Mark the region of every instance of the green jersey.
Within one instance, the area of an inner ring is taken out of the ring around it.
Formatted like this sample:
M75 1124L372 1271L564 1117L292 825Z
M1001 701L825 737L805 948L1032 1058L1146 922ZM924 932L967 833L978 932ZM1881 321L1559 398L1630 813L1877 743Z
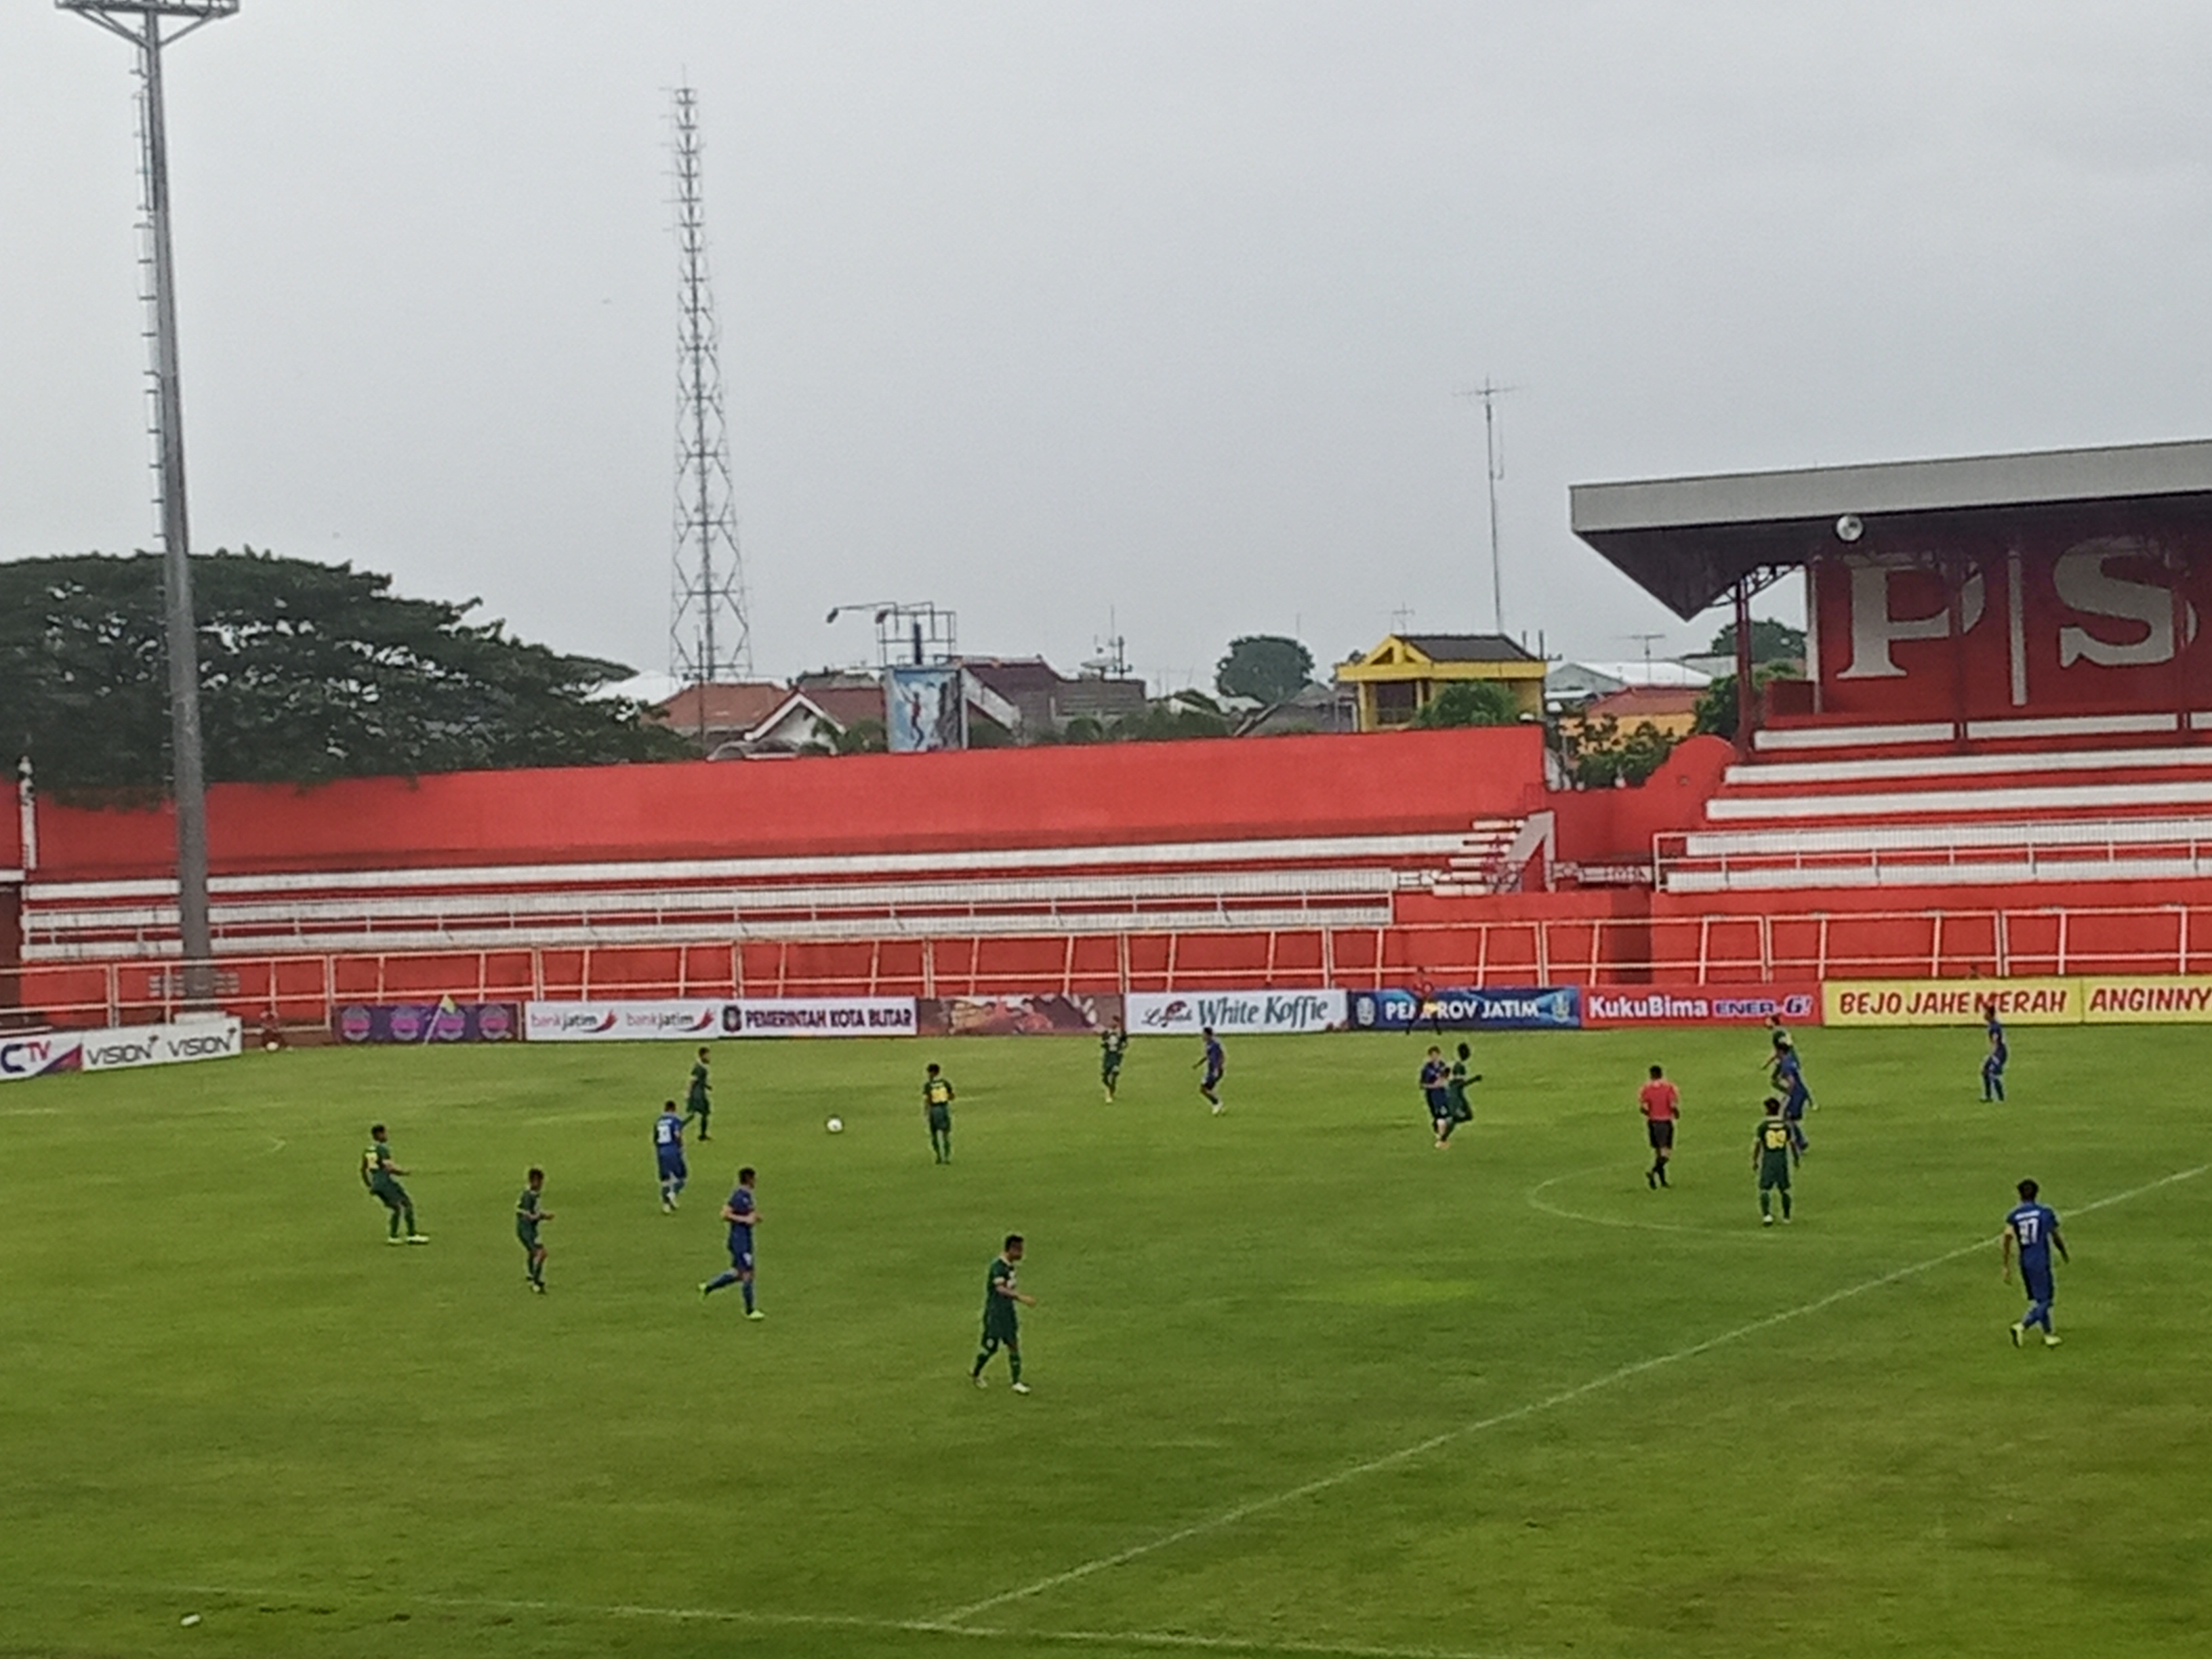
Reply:
M704 1060L695 1062L690 1071L687 1103L695 1112L708 1106L710 1085L708 1063Z
M362 1155L361 1175L364 1186L374 1190L392 1186L395 1183L390 1171L392 1162L389 1143L378 1139Z
M1455 1061L1449 1071L1446 1088L1451 1115L1455 1121L1465 1121L1472 1118L1472 1109L1468 1099L1467 1091L1470 1073L1466 1061Z
M1754 1148L1758 1154L1760 1185L1789 1185L1790 1133L1789 1122L1778 1115L1763 1118L1755 1132Z
M1128 1042L1127 1031L1121 1030L1110 1030L1101 1036L1102 1072L1108 1076L1116 1074L1121 1068Z
M928 1117L933 1122L950 1122L949 1107L955 1097L955 1092L950 1082L940 1077L929 1079L924 1085L922 1097Z
M518 1198L516 1210L516 1234L524 1244L533 1247L537 1244L540 1214L539 1211L540 1195L537 1191L526 1187Z
M1002 1255L994 1259L988 1271L982 1322L987 1332L1012 1334L1018 1324L1018 1304L1013 1297L1018 1289L1018 1275L1015 1265Z

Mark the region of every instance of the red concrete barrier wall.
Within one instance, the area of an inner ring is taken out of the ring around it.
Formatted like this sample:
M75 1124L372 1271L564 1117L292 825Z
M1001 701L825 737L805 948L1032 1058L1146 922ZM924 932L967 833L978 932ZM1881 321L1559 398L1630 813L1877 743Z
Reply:
M218 786L210 795L211 859L218 872L963 849L1460 830L1479 816L1521 814L1542 804L1542 733L1525 726L1346 737L1295 737L734 763L694 763L349 780L308 790L269 786ZM161 875L173 866L173 823L167 809L101 811L42 803L42 874L51 880Z

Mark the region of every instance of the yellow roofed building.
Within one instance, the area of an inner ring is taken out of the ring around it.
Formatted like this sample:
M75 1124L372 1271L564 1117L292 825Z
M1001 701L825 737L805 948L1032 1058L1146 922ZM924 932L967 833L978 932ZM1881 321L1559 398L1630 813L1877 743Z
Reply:
M1501 684L1512 696L1516 713L1534 718L1542 715L1546 663L1509 638L1497 635L1407 634L1389 635L1377 646L1336 668L1336 679L1356 690L1358 731L1366 732L1408 726L1443 690L1458 681L1487 681Z

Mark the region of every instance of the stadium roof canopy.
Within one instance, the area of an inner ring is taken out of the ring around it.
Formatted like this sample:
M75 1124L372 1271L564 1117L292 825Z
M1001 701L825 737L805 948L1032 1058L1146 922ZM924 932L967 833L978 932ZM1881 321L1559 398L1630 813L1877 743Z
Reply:
M2000 513L2029 517L2089 503L2137 502L2197 496L2200 507L2212 511L2212 440L1571 486L1571 527L1575 534L1685 620L1707 609L1748 574L1801 566L1817 552L1842 550L1837 525L1848 514L1870 528L1880 517Z

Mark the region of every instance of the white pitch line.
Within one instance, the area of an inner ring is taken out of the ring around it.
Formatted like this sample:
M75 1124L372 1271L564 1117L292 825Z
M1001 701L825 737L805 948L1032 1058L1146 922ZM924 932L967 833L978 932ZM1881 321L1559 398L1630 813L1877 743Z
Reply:
M1540 1195L1563 1181L1583 1178L1571 1173L1552 1177L1536 1185L1526 1195L1526 1202L1535 1211L1559 1218L1623 1230L1653 1231L1711 1237L1750 1237L1748 1229L1724 1230L1679 1224L1600 1217L1571 1211L1544 1200Z
M1633 1362L1547 1396L1467 1424L1267 1497L1254 1499L1169 1533L939 1615L933 1623L957 1628L979 1613L1042 1594L1261 1514L1411 1461L1456 1441L1556 1409L1650 1371L1689 1359L1990 1248L1995 1232L1977 1241L1670 1352ZM2211 1164L2201 1164L2073 1209L2078 1214L2104 1209L2203 1174Z
M1295 1655L1305 1659L1511 1659L1511 1656L1455 1650L1216 1636L1180 1632L1006 1629L926 1620L903 1620L738 1609L672 1607L638 1604L595 1604L542 1600L386 1593L385 1599L431 1607L769 1627L824 1627L999 1641L1012 1639L1082 1646L1108 1645L1255 1655ZM349 1589L328 1592L203 1584L125 1585L87 1583L76 1587L104 1592L143 1594L151 1587L166 1595L301 1604L354 1594Z

